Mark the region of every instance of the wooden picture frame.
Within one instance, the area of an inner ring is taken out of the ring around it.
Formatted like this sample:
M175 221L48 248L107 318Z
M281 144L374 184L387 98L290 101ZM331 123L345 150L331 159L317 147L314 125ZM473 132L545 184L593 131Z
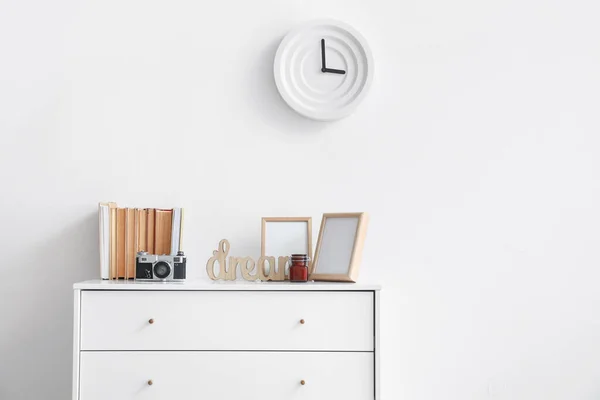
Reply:
M319 281L356 282L358 276L368 224L368 213L329 213L323 214L314 259L311 265L309 280Z
M292 254L306 254L312 259L312 217L263 217L261 231L261 257L270 256L289 256ZM305 249L299 248L293 243L294 237L298 237L300 231L304 232L306 229L305 243L304 239L299 243L301 247L307 246ZM272 225L273 228L277 227L277 230L272 235L279 235L276 242L272 242L267 238L268 234L268 225ZM304 225L305 228L300 226L291 229L291 225L296 225L296 223ZM267 254L272 252L279 254ZM285 230L284 225L289 228Z

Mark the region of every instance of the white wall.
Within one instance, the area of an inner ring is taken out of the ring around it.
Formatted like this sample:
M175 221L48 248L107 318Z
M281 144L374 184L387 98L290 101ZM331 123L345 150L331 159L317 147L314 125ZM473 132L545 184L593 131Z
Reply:
M493 2L476 0L325 0L204 2L187 0L0 0L0 246L0 400L70 398L72 282L97 276L96 203L104 199L135 206L186 206L186 244L192 276L204 277L204 263L221 238L228 238L236 255L259 254L260 216L312 215L318 221L322 212L366 210L372 217L360 280L384 283L382 318L383 334L383 399L439 400L498 399L597 399L600 394L600 251L600 147L599 130L600 86L599 5L592 0L506 0ZM293 25L318 17L334 17L356 26L371 43L376 63L376 78L370 94L353 117L331 124L313 123L294 114L280 100L272 79L272 62L279 40Z

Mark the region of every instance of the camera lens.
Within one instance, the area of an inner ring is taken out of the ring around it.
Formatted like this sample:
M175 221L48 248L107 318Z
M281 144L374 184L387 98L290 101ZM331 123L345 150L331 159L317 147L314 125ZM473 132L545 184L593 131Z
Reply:
M155 276L160 279L165 279L170 275L171 271L171 267L168 263L163 261L158 261L153 267L153 271Z

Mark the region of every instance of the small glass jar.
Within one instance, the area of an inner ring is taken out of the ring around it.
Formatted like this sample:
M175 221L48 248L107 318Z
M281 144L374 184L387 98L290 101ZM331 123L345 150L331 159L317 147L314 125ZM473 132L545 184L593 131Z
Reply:
M308 282L308 266L310 258L305 254L292 254L290 260L291 264L289 270L289 278L291 282Z

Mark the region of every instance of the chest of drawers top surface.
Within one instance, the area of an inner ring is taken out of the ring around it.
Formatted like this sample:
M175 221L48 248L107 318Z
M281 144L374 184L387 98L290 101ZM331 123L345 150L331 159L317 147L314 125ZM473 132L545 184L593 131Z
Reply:
M73 284L74 289L79 290L162 290L185 291L380 291L381 285L372 284L321 282L296 283L288 282L263 282L229 281L190 280L182 282L165 282L123 281L99 280L91 280Z

